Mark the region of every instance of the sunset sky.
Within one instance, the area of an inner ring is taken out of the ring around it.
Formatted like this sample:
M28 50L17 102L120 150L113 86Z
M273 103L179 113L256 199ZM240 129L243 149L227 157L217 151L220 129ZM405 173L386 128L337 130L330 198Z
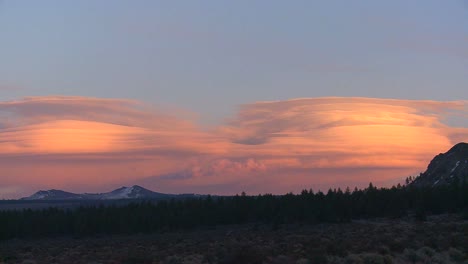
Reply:
M158 192L173 193L252 194L297 192L304 188L325 189L332 187L365 186L371 181L380 186L389 186L424 171L430 160L456 143L468 140L468 2L463 0L445 1L178 1L32 1L0 1L0 198L18 198L42 189L61 189L74 192L104 192L123 186L138 184Z

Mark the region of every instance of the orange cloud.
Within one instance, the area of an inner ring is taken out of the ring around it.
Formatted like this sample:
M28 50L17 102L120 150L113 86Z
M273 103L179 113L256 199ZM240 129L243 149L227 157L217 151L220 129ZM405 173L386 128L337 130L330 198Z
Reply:
M371 181L386 182L421 172L434 155L449 148L456 141L468 140L468 128L452 128L441 121L449 115L467 113L467 101L446 102L397 100L362 98L312 98L273 102L261 102L242 106L240 112L226 125L218 128L218 133L230 141L229 150L224 157L233 160L242 160L251 159L262 165L263 171L246 173L240 169L236 176L228 171L215 173L223 179L236 181L245 189L253 185L259 187L267 185L273 190L296 190L312 185L349 183L362 185ZM210 170L205 177L196 177L199 185L216 182ZM349 171L359 171L363 174L353 174Z
M139 102L119 99L104 99L80 97L35 97L17 101L13 101L0 103L0 126L3 139L0 143L0 154L23 153L107 153L145 151L153 152L164 151L205 153L212 151L206 147L206 141L213 141L206 134L196 129L192 121L183 119L170 114L163 114Z
M447 149L456 142L468 140L467 124L449 125L443 122L455 117L463 121L468 113L468 101L439 102L364 98L309 98L272 102L260 102L241 106L240 111L225 124L206 130L199 129L190 115L163 111L134 100L52 96L27 98L15 101L0 102L0 178L4 195L10 195L12 188L29 192L39 188L63 188L76 191L100 191L120 185L140 183L161 192L191 192L236 193L245 190L251 192L285 192L314 187L366 185L369 181L389 184L422 171L434 155Z

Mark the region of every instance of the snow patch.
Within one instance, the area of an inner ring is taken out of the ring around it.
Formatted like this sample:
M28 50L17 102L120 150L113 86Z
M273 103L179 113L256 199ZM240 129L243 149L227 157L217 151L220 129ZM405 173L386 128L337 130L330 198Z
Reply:
M126 197L124 198L128 198L132 191L133 191L133 187L130 187L126 188L122 191L121 196Z
M459 166L460 162L461 161L457 161L456 165L455 165L453 169L452 167L451 173Z
M38 192L29 197L31 199L43 199L47 197L48 195L44 192Z
M139 192L140 190L135 186L131 186L133 187L123 187L105 195L104 198L107 199L123 199L134 198L138 198L142 196Z

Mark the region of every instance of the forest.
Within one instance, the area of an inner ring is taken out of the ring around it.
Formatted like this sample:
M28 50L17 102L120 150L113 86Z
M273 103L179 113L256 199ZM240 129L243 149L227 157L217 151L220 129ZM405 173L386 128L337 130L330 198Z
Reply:
M253 196L243 194L232 196L207 196L194 199L153 201L137 201L122 205L87 205L72 209L62 209L55 207L38 210L29 209L0 211L0 239L67 236L87 236L113 234L129 234L150 233L211 227L215 226L253 223L265 224L277 229L281 224L296 223L306 224L327 223L345 223L354 219L387 218L398 218L411 216L423 222L428 215L459 213L468 216L468 182L455 182L450 185L424 188L407 185L388 188L375 188L371 182L367 188L350 190L331 189L326 192L308 190L304 190L299 194L290 193L283 195L266 194Z

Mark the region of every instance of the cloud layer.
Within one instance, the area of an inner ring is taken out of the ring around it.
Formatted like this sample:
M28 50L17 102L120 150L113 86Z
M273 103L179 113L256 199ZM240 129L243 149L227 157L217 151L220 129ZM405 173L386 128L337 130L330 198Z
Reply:
M367 98L308 98L271 102L258 102L241 106L237 114L218 126L202 129L188 116L157 109L133 100L77 97L49 96L25 98L17 101L0 102L0 190L21 190L27 192L40 188L64 188L77 191L100 191L123 184L139 183L161 192L195 192L229 194L243 191L284 193L312 187L319 188L362 185L370 181L389 184L399 181L403 177L422 171L434 155L446 150L455 143L468 140L468 130L465 123L446 125L446 120L465 120L468 113L468 101L453 101L447 102L398 100ZM5 191L0 196L12 195Z

